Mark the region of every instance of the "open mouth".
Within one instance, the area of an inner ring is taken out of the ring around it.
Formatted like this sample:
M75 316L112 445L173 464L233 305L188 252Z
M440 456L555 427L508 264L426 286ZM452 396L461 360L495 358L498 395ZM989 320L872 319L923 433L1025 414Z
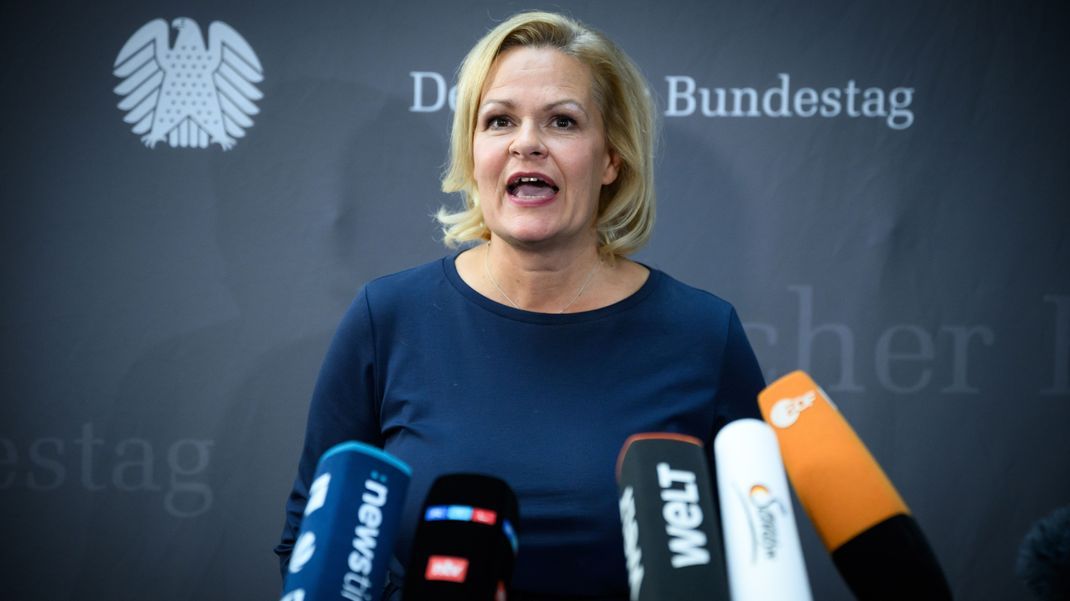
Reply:
M512 196L523 199L543 199L551 197L560 190L551 179L542 176L532 175L517 175L510 179L507 185L507 191Z

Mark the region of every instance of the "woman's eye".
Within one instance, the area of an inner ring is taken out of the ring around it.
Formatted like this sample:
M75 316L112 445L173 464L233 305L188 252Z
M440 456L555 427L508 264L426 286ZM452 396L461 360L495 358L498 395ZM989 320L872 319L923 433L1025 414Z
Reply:
M510 123L507 117L501 116L492 116L487 121L487 127L492 129L496 128L507 127Z
M569 128L575 126L575 120L570 117L564 116L558 116L553 118L553 123L554 127L561 128Z

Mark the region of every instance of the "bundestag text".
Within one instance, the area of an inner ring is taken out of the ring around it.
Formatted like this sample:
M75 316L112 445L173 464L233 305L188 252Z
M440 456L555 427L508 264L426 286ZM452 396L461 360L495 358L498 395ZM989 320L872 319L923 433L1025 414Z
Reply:
M779 118L844 117L855 118L882 118L889 129L903 130L913 126L915 116L910 108L915 88L897 87L888 90L878 87L860 88L852 78L842 87L800 87L792 90L790 74L780 73L777 77L779 83L761 90L755 87L700 87L692 76L670 75L664 78L667 84L665 117L752 118L760 117ZM412 71L413 97L409 112L437 112L447 108L455 110L456 86L448 87L444 76L434 71Z
M695 79L689 76L673 75L665 77L668 87L666 117L685 117L697 114L707 117L816 117L832 118L842 115L849 117L884 118L888 128L899 130L909 128L914 123L914 113L909 109L913 98L914 88L896 87L887 92L879 87L858 88L854 80L849 80L843 88L830 87L820 90L810 87L800 87L792 92L790 74L779 73L779 84L760 92L753 87L709 88L697 86Z

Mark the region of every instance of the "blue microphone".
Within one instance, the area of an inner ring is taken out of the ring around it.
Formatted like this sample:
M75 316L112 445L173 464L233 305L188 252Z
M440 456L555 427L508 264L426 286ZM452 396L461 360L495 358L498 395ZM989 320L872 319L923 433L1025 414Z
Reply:
M358 442L345 442L330 448L320 459L310 489L300 531L295 543L286 575L282 601L317 601L321 600L380 601L411 475L408 465L380 449Z

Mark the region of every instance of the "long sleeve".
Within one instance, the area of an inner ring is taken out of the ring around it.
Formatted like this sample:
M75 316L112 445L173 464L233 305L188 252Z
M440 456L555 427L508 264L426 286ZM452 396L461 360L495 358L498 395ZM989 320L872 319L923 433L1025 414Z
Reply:
M308 490L320 457L331 446L349 440L356 440L382 447L382 442L379 412L381 395L378 390L375 355L375 334L366 289L362 289L348 310L335 334L320 371L314 390L309 410L304 445L298 468L298 473L286 504L286 518L280 541L274 550L280 559L280 566L284 574L300 526L308 496Z
M762 419L756 397L765 388L764 376L736 312L733 308L730 314L716 398L716 418L713 435L726 424L737 419L746 418Z
M369 282L345 318L328 353L313 396L304 453L287 510L286 527L278 551L284 564L299 528L317 458L331 445L353 437L378 446L413 467L394 549L397 561L390 573L399 577L407 562L423 502L436 477L450 472L478 472L502 478L516 491L523 521L518 529L521 549L512 579L516 590L535 595L625 599L628 591L613 464L625 439L639 432L677 432L699 438L709 445L721 424L742 417L758 417L757 395L763 386L762 375L738 318L728 302L652 269L642 288L625 300L600 309L572 314L536 314L491 301L468 286L456 271L454 259L449 257Z

